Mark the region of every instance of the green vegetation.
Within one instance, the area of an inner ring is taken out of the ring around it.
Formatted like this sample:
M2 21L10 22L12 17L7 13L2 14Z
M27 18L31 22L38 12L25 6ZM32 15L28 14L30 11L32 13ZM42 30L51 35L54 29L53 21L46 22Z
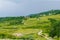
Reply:
M60 38L60 10L53 10L49 11L36 14L34 14L27 16L13 17L1 17L0 20L0 39L11 39L16 40L14 39L19 40L45 40L50 39L59 40ZM40 31L41 34L39 34ZM42 29L42 33L41 31Z

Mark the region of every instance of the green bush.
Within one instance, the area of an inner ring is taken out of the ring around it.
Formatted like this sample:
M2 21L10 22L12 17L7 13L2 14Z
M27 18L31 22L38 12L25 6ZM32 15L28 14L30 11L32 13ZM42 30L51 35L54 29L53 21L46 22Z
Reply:
M58 36L56 37L60 37L60 21L59 20L51 19L50 18L51 23L51 27L52 26L49 33L49 36L53 37Z

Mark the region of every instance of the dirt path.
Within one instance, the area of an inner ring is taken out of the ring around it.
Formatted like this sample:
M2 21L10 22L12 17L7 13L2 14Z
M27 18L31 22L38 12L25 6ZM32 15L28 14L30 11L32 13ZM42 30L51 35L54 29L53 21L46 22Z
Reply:
M41 29L39 33L38 31L38 35L45 38L45 39L50 40L54 40L50 37L49 37L42 33L43 31Z

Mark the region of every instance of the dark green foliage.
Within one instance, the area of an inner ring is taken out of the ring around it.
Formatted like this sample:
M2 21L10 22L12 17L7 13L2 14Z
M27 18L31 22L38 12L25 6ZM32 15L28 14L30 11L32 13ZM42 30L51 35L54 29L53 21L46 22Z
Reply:
M0 38L3 38L1 39L6 38L12 38L10 39L16 38L16 37L6 33L0 33Z
M53 19L49 19L51 22L51 26L53 27L51 27L49 35L52 37L56 37L54 36L60 37L60 21Z
M55 21L57 20L50 18L48 18L48 21L49 19L51 23L57 22Z
M31 18L37 18L41 15L36 14L32 14L28 16Z
M25 18L24 16L19 16L21 17L1 17L0 19L0 23L5 23L6 24L7 22L7 25L18 25L23 24L22 21L26 19Z

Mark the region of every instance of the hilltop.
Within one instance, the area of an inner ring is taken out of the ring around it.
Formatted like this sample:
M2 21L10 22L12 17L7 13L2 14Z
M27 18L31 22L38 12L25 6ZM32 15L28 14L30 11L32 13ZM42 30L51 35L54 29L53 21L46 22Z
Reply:
M35 14L32 14L28 16L32 18L33 17L37 17L46 16L53 15L60 14L60 10L50 10L48 11Z

